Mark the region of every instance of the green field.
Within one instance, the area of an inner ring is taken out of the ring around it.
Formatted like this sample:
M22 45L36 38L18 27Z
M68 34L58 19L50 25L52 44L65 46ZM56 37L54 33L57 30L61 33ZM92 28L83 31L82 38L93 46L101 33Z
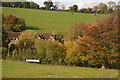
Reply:
M35 64L31 64L22 62L18 62L8 61L10 62L6 61L3 61L2 64L3 70L2 68L3 76L2 74L3 78L117 78L118 76L118 71L116 70L105 69L89 68L81 67L65 66L61 66L51 65Z
M39 32L54 32L52 31L57 32L67 32L70 26L75 23L80 22L90 23L95 22L97 18L96 17L94 14L78 13L74 13L72 14L71 12L67 12L53 11L39 10L31 9L17 8L13 8L3 7L2 9L2 13L5 15L10 15L10 14L14 15L18 17L24 18L26 22L27 28L31 30L33 30ZM106 16L104 15L106 14L98 14L98 19L100 19Z

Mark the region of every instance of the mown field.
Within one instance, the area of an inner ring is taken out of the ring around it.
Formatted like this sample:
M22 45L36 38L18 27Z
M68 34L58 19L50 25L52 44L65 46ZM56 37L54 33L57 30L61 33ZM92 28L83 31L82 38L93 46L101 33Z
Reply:
M92 23L96 21L97 19L97 17L93 14L76 13L67 12L53 11L39 10L31 9L17 8L13 8L3 7L2 9L2 13L5 15L10 15L10 14L14 15L18 17L24 18L26 22L27 28L28 29L33 30L37 32L54 32L52 31L57 32L64 32L66 33L71 25L78 22ZM98 19L101 19L107 15L104 14L98 14Z
M2 65L3 70L2 68L3 75L2 73L3 78L117 78L118 76L118 72L117 70L103 69L91 68L79 67L67 66L63 66L49 65L37 64L33 64L21 62L5 61L4 62L3 60Z

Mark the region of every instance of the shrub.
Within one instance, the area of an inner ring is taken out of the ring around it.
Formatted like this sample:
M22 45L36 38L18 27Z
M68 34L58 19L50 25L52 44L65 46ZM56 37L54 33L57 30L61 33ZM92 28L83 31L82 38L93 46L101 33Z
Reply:
M8 50L7 52L7 48L3 47L1 48L2 56L1 54L2 58L3 59L5 60L7 56Z
M36 39L35 42L34 46L37 52L37 55L36 53L35 58L40 60L42 62L40 63L45 63L44 59L46 55L46 45L47 41L43 40Z
M64 60L66 56L66 50L65 46L56 42L54 42L46 40L40 40L36 39L35 43L35 47L37 51L37 55L36 58L39 59L40 59L41 63L56 64L63 64L64 62Z
M66 56L66 50L65 46L56 42L57 43L53 42L50 42L46 44L46 57L45 57L48 63L55 64L63 64L64 62L64 60Z

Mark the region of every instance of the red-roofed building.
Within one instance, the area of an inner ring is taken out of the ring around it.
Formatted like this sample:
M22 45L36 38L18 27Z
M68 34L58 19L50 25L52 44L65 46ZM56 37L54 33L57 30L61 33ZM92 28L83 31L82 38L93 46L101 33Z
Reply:
M55 40L55 36L54 33L37 33L38 38L44 40Z

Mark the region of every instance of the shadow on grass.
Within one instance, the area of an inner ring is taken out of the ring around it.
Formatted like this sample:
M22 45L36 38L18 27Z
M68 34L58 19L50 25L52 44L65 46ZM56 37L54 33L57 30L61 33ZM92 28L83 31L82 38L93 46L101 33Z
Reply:
M26 27L27 30L45 30L43 28L39 28L31 26Z

